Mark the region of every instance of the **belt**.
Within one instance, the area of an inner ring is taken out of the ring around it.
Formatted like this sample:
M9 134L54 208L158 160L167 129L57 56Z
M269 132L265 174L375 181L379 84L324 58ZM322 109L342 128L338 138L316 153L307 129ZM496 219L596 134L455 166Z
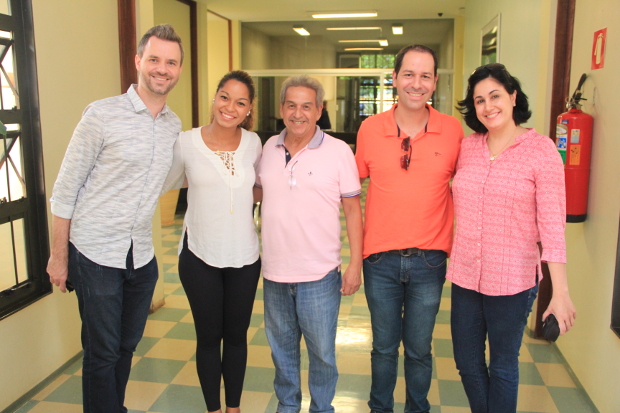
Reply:
M388 253L395 254L399 255L403 257L408 257L414 255L418 255L419 252L424 250L417 248L404 248L406 249L401 249L385 251Z

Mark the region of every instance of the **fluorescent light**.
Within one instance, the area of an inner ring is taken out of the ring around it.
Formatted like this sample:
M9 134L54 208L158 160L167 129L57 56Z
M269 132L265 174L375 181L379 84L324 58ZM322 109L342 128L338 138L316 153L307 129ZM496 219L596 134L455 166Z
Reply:
M331 13L312 13L312 17L317 19L326 18L350 18L371 17L377 17L377 12L352 12L348 13L344 12L335 12Z
M348 51L380 51L384 49L380 47L366 47L368 48L362 47L358 47L360 48L346 48L343 50Z
M394 35L402 35L403 33L403 25L401 24L393 24L392 27L392 31Z
M376 42L380 44L382 46L388 46L388 41L384 39L366 39L364 40L340 40L337 42L342 43L371 43Z
M326 30L335 31L355 30L381 30L381 27L377 27L365 26L363 27L332 27L326 28Z
M304 27L299 25L295 25L293 28L293 30L302 36L309 36L310 34Z

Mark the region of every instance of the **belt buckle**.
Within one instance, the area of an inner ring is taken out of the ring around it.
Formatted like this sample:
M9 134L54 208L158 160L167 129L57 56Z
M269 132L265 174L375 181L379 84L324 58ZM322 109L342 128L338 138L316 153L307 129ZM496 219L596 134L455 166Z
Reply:
M418 250L418 248L405 248L407 249L402 249L400 250L401 254L401 256L405 257L409 257L415 254L417 254Z

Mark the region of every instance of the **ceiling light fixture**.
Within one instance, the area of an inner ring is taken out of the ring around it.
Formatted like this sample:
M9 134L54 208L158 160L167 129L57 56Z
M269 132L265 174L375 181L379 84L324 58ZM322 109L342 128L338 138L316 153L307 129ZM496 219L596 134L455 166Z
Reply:
M384 49L380 47L372 48L374 47L363 48L365 47L360 47L358 48L346 48L343 50L348 51L371 51L375 50L376 51L380 51Z
M299 25L295 25L294 27L293 25L293 30L302 36L309 36L310 34L303 26Z
M331 31L335 31L362 30L381 30L381 27L377 27L366 26L362 27L330 27L325 29Z
M395 35L402 35L403 33L403 25L401 24L393 24L392 27L392 33Z
M339 12L323 13L313 12L312 17L317 19L334 18L351 18L372 17L377 17L378 13L376 12Z
M366 39L364 40L340 40L337 42L342 43L371 43L376 42L380 44L382 46L388 46L388 41L385 39Z

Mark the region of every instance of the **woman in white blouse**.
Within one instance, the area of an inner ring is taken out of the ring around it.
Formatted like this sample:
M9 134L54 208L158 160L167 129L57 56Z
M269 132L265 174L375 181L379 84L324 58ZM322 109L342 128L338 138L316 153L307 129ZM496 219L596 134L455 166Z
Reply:
M245 71L233 71L224 76L219 83L212 107L211 124L181 133L174 147L174 161L164 188L180 187L186 178L188 186L188 203L179 250L179 275L189 301L193 315L197 338L196 365L208 412L221 412L220 395L221 378L224 378L226 413L238 413L247 360L247 333L261 267L258 240L253 221L253 188L255 180L255 169L261 156L262 147L259 137L250 131L253 123L252 107L255 99L255 88L251 78ZM220 354L221 341L224 349Z

